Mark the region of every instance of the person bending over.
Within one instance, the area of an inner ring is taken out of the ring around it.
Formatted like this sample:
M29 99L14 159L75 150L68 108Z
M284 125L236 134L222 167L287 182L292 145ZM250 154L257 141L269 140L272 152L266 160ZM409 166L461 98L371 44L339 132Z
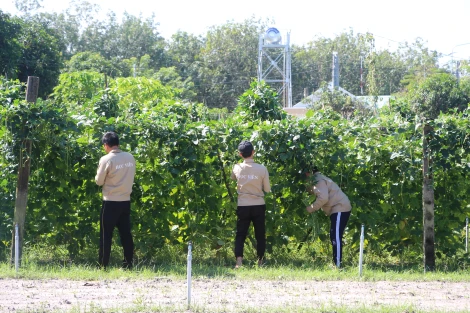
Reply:
M310 214L321 209L322 209L327 216L329 216L331 222L330 227L330 238L333 250L333 261L336 267L340 268L342 256L343 241L342 243L343 234L350 216L352 207L348 198L344 192L340 189L338 185L329 178L320 173L316 166L312 171L308 171L306 175L309 179L312 185L308 187L308 191L316 196L316 199L314 203L306 207L306 209Z

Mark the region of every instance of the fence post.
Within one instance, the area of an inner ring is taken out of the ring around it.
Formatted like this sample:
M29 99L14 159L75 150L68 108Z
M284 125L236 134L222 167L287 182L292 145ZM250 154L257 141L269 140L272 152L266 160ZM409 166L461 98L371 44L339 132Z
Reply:
M19 234L18 223L16 223L15 226L15 258L14 263L15 261L15 267L16 275L18 275L19 265Z
M15 257L16 243L18 242L19 246L18 251L18 262L21 263L24 238L25 223L28 195L28 190L32 153L32 140L27 131L20 140L19 159L15 201L14 216L13 222L19 226L19 232L17 240L13 229L12 232L12 242L10 252L10 264L12 264ZM26 101L29 103L35 103L38 97L39 77L32 76L28 76L26 95Z
M466 217L466 235L465 248L465 252L468 253L468 217Z
M363 257L364 239L364 225L363 223L361 227L360 244L360 248L359 265L359 275L361 278L362 273L363 261Z
M191 275L192 249L192 245L191 240L188 244L187 266L187 299L188 309L189 311L191 300Z

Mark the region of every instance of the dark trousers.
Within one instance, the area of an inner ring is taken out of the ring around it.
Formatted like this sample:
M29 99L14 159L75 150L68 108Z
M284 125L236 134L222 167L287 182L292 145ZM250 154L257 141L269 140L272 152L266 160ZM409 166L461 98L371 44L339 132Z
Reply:
M248 231L251 222L253 222L254 229L255 233L255 237L257 242L257 247L256 245L258 259L263 259L266 247L265 226L265 217L266 205L257 205L253 206L237 206L237 226L235 242L235 257L243 257L244 244Z
M350 216L351 212L344 212L334 213L330 215L330 219L331 223L330 228L330 238L333 250L333 261L335 265L339 268L341 263L342 257L342 252L343 244L342 240L344 231Z
M134 247L133 239L131 234L130 213L130 201L103 201L100 218L100 234L99 257L99 264L103 267L107 267L109 262L113 232L115 227L117 227L119 232L121 242L124 252L123 266L127 268L132 268Z

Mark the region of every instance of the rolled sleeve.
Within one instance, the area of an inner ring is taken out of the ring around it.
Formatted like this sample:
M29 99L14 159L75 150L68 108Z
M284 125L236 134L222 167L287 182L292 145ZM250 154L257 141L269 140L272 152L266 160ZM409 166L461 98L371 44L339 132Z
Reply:
M313 191L316 196L316 198L315 202L311 205L312 207L312 212L316 211L322 208L328 201L328 188L326 182L322 180L322 181L318 182L313 188Z
M97 171L97 173L95 177L95 181L98 186L103 186L105 182L107 172L107 168L108 162L104 162L100 161Z
M271 192L271 190L269 178L269 173L266 169L265 177L264 175L263 182L263 190L267 193Z

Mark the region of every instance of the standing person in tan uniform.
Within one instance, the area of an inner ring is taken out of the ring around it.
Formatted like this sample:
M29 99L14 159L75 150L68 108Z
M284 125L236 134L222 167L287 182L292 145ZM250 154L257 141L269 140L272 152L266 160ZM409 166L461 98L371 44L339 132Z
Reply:
M130 196L132 189L136 169L135 166L135 159L130 153L121 151L119 147L119 139L117 134L113 132L106 132L102 138L102 143L107 154L100 159L95 180L97 185L102 186L102 192L103 198L100 219L99 266L105 269L108 265L110 256L112 239L114 227L118 228L120 237L124 252L123 268L127 269L131 269L133 265L133 258L134 248L133 239L131 234L130 211Z
M237 191L238 195L237 212L237 226L235 244L236 268L242 267L244 244L251 221L253 223L257 245L257 249L258 265L262 265L266 247L265 222L265 217L266 207L264 199L264 192L270 192L269 174L265 166L254 162L253 156L255 152L252 143L248 141L242 141L238 147L239 155L244 159L243 163L236 164L233 169L231 176L232 179L237 181Z
M314 171L306 173L307 177L313 182L313 186L310 186L308 191L316 195L316 199L314 203L306 207L306 209L310 214L320 209L322 209L326 215L330 217L330 238L333 250L333 261L337 268L340 268L342 257L342 252L343 244L342 240L344 231L350 216L352 207L348 198L339 187L338 185L329 178L321 174L315 166L313 170Z

